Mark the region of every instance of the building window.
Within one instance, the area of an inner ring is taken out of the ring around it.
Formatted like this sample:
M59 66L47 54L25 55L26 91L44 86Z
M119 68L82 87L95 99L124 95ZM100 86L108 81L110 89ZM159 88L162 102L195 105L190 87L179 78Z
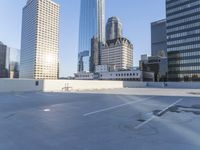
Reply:
M35 86L39 86L39 81L36 81L35 84Z

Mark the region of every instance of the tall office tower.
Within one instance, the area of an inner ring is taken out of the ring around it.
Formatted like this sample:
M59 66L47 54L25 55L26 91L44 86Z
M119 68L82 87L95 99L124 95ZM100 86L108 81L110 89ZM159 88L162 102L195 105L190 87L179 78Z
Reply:
M133 65L133 46L129 40L125 38L119 38L112 40L108 40L104 46L102 46L101 53L101 65L105 65L110 66L113 68L115 68L116 71L126 70L128 69L132 69Z
M8 47L7 50L8 58L7 56L8 61L7 59L7 63L6 67L7 65L8 74L8 78L19 78L19 73L20 69L19 71L20 63L20 50L15 48Z
M123 36L122 33L122 24L117 17L112 17L108 19L106 26L106 40L111 40L122 37Z
M98 38L100 43L104 43L105 41L105 0L81 0L80 22L79 29L79 44L78 63L78 72L89 72L90 70L90 65L91 47L91 40L93 37L97 37Z
M58 79L58 68L59 46L59 5L55 3L51 0L28 0L25 7L23 9L22 29L21 46L21 55L20 74L20 78L41 79Z
M0 43L0 78L18 78L19 76L19 71L20 55L20 50L13 48L11 48L1 42Z
M0 78L6 78L7 76L7 74L8 70L6 69L7 59L7 46L5 45L1 42L0 43Z
M91 49L90 64L90 72L93 73L95 72L95 66L99 65L100 63L100 47L99 43L100 45L98 38L93 37L91 40Z
M166 31L166 19L162 19L164 20L161 20L154 22L151 23L151 55L157 57L157 56L162 57L167 57L167 48Z
M168 78L172 81L193 81L200 80L200 8L200 0L166 0L166 5L167 27L167 46L169 66Z

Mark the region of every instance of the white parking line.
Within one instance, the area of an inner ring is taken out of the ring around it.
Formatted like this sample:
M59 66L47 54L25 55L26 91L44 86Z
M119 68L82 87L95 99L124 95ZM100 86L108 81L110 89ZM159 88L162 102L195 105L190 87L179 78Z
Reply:
M145 125L157 117L155 116L153 116L144 122L135 127L135 129L138 129Z
M158 116L162 114L163 113L171 107L181 102L182 101L184 100L182 98L180 99L168 106L162 110L157 114ZM157 116L153 116L144 122L135 127L135 129L138 129L149 123L151 121L157 117Z
M160 115L171 107L181 102L182 101L184 100L182 98L180 99L167 107L158 113L158 115Z
M129 105L138 103L152 98L154 97L148 97L146 98L140 99L136 101L131 102L122 104L115 106L102 109L94 111L89 113L83 114L84 117L92 115L103 112L115 109L123 107Z

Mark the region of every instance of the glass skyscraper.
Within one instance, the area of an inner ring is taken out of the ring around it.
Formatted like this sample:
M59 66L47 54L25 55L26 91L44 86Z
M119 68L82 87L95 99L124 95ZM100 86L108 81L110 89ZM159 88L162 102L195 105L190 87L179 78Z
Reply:
M79 29L79 40L78 67L78 72L89 72L90 68L91 47L91 39L95 37L96 39L97 37L100 43L104 43L105 41L105 0L81 0L80 20Z
M167 48L166 31L166 20L164 19L162 20L161 20L154 22L151 23L151 54L152 56L156 56L167 57Z
M120 18L114 17L112 17L108 19L106 26L106 40L113 40L117 38L121 38L123 36L122 31L122 24L119 19Z
M7 46L0 41L0 78L5 78L7 75L6 62L7 64Z
M6 68L7 66L8 73L7 77L10 78L19 78L19 74L20 58L20 50L15 48L8 47L7 50L7 55L8 53L7 59L7 63Z
M8 46L4 44L0 41L0 78L18 78L19 76L19 71L20 55L20 50L18 49L13 48L9 47Z
M200 80L200 0L166 0L167 32L167 46L169 65L169 70L168 77L170 81L195 81Z

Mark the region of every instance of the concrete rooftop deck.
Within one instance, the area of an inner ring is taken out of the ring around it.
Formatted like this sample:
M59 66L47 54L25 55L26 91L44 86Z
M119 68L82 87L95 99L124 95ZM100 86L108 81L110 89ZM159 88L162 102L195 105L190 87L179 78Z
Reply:
M42 93L38 92L22 93L0 93L0 150L134 150L195 150L200 150L200 127L200 107L199 90L193 90L159 89L116 89L114 90L108 90L88 91L72 93Z

